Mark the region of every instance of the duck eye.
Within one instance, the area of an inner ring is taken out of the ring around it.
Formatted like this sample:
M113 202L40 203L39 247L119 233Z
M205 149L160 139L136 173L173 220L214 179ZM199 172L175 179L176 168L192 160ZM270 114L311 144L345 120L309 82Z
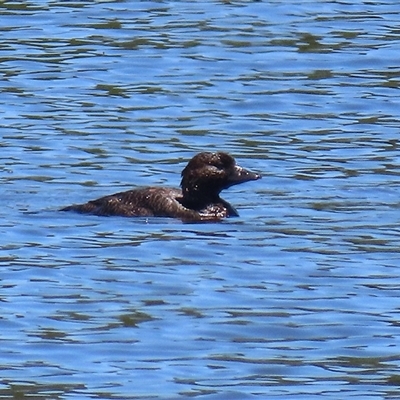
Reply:
M230 167L225 163L221 162L217 162L219 163L215 163L214 166L217 170L222 171L224 171Z

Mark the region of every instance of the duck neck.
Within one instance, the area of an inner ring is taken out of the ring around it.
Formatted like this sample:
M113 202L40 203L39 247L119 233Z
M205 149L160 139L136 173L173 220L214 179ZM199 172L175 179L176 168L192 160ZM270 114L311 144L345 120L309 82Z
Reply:
M190 190L187 188L182 188L183 198L183 203L187 208L196 209L200 210L208 205L214 203L222 201L219 196L219 193L214 191L210 191L209 188L202 188L204 189L197 188L194 190Z

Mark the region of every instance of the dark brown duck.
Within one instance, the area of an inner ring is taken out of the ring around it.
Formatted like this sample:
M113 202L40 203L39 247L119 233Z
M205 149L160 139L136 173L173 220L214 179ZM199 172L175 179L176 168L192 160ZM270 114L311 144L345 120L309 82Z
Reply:
M150 187L126 191L103 197L83 204L73 205L63 208L62 211L75 211L81 213L87 213L102 216L119 216L172 217L190 221L217 220L227 217L238 216L237 210L220 197L220 192L234 185L261 178L261 176L237 165L233 157L223 152L212 153L203 151L192 158L182 172L181 189L162 187Z

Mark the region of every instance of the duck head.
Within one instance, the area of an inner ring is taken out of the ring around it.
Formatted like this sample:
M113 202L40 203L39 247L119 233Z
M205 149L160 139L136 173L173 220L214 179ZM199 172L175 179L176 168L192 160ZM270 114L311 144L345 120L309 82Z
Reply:
M261 179L260 175L252 172L236 164L235 159L229 154L222 152L213 153L209 152L202 152L192 158L182 172L182 177L181 184L183 196L186 201L202 203L208 201L214 201L219 198L219 193L223 190L235 185L246 182Z

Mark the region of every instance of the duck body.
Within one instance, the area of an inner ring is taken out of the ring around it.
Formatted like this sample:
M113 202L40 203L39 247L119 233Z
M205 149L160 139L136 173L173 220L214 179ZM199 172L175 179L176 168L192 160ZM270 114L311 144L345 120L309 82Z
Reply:
M154 217L170 217L190 221L219 220L228 217L238 216L237 211L227 202L219 197L222 190L234 185L261 178L262 177L237 165L233 157L223 152L214 153L204 152L198 154L192 158L182 172L181 189L164 187L150 187L135 189L106 196L81 204L73 205L63 208L62 211L75 211L81 213L87 213L102 216L122 216L131 217L135 216Z

